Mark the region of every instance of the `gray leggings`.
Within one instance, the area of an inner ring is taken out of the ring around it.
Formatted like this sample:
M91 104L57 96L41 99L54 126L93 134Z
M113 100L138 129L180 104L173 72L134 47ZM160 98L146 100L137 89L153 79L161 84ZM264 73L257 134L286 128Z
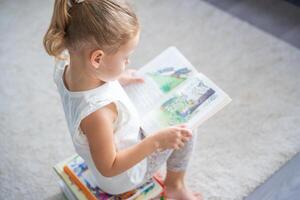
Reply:
M187 169L190 158L194 149L194 144L196 133L195 135L193 130L193 136L185 144L182 148L177 150L171 149L167 149L161 152L154 152L150 155L147 158L147 169L146 174L144 180L145 181L151 178L165 163L166 161L167 165L167 170L174 171L184 171ZM143 134L144 130L142 128L141 131L141 138L144 139L145 135Z

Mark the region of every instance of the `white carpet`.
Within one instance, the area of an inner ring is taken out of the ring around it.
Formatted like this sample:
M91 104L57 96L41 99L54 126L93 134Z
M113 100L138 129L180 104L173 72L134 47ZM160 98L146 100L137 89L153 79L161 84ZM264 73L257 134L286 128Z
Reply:
M233 100L231 104L199 128L197 147L187 175L187 183L195 190L202 191L207 199L241 199L246 196L300 150L300 93L299 89L300 79L300 54L299 50L201 1L195 0L184 1L176 0L156 1L134 1L143 27L141 40L137 50L133 57L131 66L138 68L170 45L176 46L198 69L209 77L228 93ZM52 1L7 1L0 1L0 56L0 157L0 199L63 199L57 183L58 179L52 169L53 165L74 152L67 129L59 97L52 79L53 60L44 53L41 43L43 35L49 23L52 10Z

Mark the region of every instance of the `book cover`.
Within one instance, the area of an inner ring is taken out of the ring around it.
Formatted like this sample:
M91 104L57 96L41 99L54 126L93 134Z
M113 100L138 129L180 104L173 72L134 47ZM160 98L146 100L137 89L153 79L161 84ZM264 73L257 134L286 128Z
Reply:
M133 190L119 195L111 195L104 192L97 185L94 180L93 177L83 159L78 155L76 154L71 157L57 164L54 168L57 173L61 178L64 182L64 188L61 186L64 190L62 191L68 191L68 195L65 196L70 196L71 192L76 198L81 200L85 199L102 200L108 200L112 199L117 200L121 200L125 199L129 200L138 199L150 199L160 195L159 194L163 192L163 186L161 182L155 178L151 179L145 183Z
M164 51L136 72L136 74L144 78L144 83L125 86L124 89L142 117L142 122L143 128L148 135L164 127L185 123L192 129L199 127L202 123L231 102L231 98L220 88L207 77L203 74L198 72L194 66L182 55L176 47L169 47Z
M74 155L56 164L53 168L54 170L60 178L64 183L65 186L69 189L68 191L72 193L76 198L76 199L81 200L87 200L87 198L83 192L79 189L77 185L72 182L68 175L64 172L63 168L65 164L69 162L76 156L77 156L75 153ZM70 196L65 193L67 197Z
M57 183L59 183L59 186L63 192L64 196L69 200L77 200L76 196L74 195L70 188L66 185L64 181L61 180Z

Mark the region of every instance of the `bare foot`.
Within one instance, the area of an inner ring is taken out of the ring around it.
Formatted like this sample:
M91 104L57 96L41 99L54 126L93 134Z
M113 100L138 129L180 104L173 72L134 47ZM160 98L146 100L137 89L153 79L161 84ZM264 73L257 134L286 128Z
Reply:
M170 186L166 186L166 196L168 200L174 199L175 200L203 200L201 193L197 192L193 192L187 188L183 186L184 187L178 188Z

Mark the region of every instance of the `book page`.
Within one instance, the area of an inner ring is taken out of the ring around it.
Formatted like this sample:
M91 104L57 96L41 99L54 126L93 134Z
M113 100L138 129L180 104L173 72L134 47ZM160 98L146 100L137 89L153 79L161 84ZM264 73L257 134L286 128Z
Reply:
M159 55L139 70L137 71L137 75L144 78L145 82L140 84L134 84L124 87L125 90L129 97L133 102L137 109L140 115L143 116L149 112L153 109L153 105L162 99L166 95L167 95L173 91L179 86L183 84L188 78L197 73L196 69L192 66L190 62L174 47L170 47Z
M142 118L143 127L147 135L160 129L165 127L184 123L189 125L188 126L193 129L196 128L207 119L226 105L231 101L227 94L224 92L215 84L205 76L199 73L186 80L182 86L172 93L164 98L161 103L156 104L155 108L143 119Z

